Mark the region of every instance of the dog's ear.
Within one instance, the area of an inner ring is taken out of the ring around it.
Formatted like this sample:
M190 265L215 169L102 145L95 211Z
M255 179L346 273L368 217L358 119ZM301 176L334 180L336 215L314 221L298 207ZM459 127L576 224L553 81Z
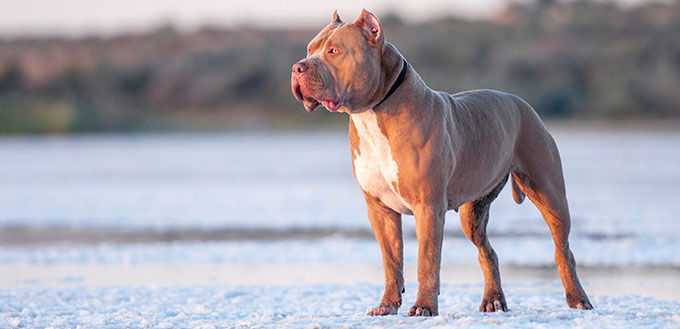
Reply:
M339 15L337 10L335 10L333 14L333 18L332 19L331 24L336 23L342 23L342 21Z
M363 9L360 16L353 24L361 28L363 34L372 46L376 46L384 42L383 30L377 17L365 9Z

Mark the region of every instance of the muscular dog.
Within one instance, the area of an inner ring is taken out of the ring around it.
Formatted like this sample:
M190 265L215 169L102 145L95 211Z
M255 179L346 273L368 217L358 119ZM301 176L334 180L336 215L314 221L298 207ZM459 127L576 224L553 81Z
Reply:
M369 220L382 252L385 275L384 295L379 305L368 311L369 315L396 314L401 305L404 288L401 214L414 215L418 242L417 298L408 316L433 316L438 314L439 276L445 211L458 210L464 233L478 249L478 259L484 274L484 292L480 312L507 311L506 301L502 290L497 258L486 233L490 205L510 177L514 200L520 204L527 195L537 207L550 228L555 246L555 259L565 291L567 304L570 308L593 309L579 281L568 241L570 219L560 158L555 142L532 107L517 96L492 90L476 90L450 94L430 89L392 44L386 42L381 24L373 14L363 10L359 18L351 24L343 23L336 11L331 22L308 44L307 57L293 65L292 92L309 113L321 105L332 111L349 113L350 140L354 173L366 199Z

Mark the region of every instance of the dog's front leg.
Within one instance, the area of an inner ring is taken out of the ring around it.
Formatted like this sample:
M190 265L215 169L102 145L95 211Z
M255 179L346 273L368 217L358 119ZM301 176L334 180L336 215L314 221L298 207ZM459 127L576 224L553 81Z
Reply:
M365 193L369 220L376 238L381 248L385 275L385 288L383 297L378 307L370 309L367 314L372 316L385 315L396 315L402 302L402 293L404 288L403 269L403 244L401 215L385 206L377 199Z
M433 316L438 315L438 298L440 286L440 279L439 275L440 269L445 208L441 206L434 206L431 204L425 204L414 209L414 214L416 218L416 234L419 246L418 253L417 275L418 283L418 292L416 301L409 311L408 316Z

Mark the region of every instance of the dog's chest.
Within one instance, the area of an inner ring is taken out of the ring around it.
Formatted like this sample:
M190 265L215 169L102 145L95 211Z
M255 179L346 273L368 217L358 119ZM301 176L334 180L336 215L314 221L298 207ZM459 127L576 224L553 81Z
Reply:
M373 196L378 198L387 206L400 213L408 214L412 213L410 206L399 193L398 187L399 175L399 169L397 163L394 159L388 140L378 126L375 113L370 111L351 115L359 138L359 146L354 151L354 165L355 175L359 184L363 190Z

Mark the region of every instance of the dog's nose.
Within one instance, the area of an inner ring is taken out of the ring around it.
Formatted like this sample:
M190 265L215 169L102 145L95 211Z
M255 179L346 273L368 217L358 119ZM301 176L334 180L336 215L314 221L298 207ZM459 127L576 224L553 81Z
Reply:
M298 75L303 73L307 70L307 66L304 63L304 61L301 61L293 65L293 74Z

